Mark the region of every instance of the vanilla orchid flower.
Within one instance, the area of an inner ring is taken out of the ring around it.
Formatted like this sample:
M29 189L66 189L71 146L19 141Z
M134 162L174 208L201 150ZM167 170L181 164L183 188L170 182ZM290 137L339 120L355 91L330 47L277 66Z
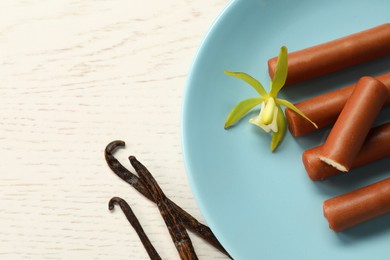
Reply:
M259 104L261 107L259 115L249 120L249 122L261 128L268 133L272 133L272 138L270 148L272 152L275 150L282 141L286 132L287 123L281 106L288 107L313 124L318 129L317 125L313 122L289 101L277 98L277 95L284 85L286 81L288 70L287 48L283 45L280 50L273 80L271 82L270 92L267 93L261 83L246 73L225 71L225 74L241 79L253 87L261 97L246 99L237 104L230 112L225 123L225 128L232 126L248 112Z

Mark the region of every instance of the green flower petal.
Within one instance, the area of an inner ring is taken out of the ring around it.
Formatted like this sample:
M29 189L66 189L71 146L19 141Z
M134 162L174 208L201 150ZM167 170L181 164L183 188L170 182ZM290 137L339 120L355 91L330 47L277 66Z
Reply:
M317 128L319 127L311 120L301 111L290 102L286 100L276 98L276 103L282 105L291 109L298 114L307 120L311 123Z
M277 104L278 110L277 122L278 128L278 132L273 133L273 134L270 146L271 152L273 152L279 145L283 140L284 137L286 133L287 125L285 117L282 109L279 104L278 106Z
M226 120L224 128L228 128L229 127L235 123L240 119L249 111L254 107L264 101L264 98L260 97L258 98L250 98L242 101L235 106L230 112Z
M262 85L259 81L247 74L243 72L238 72L224 71L225 74L238 78L246 82L250 85L259 93L261 97L266 98L268 97L268 93L267 93Z
M280 50L277 62L274 77L272 82L271 80L271 87L270 96L272 97L276 97L279 92L285 84L288 72L288 56L287 58L288 52L286 46L282 46Z

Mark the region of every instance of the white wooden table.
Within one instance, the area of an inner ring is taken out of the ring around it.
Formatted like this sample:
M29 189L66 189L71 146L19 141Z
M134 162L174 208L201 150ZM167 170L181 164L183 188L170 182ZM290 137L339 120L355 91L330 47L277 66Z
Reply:
M118 139L126 141L128 147L115 153L123 164L128 165L127 156L134 155L149 168L168 196L200 220L204 221L193 197L186 177L182 155L180 131L182 100L186 79L197 48L213 21L227 4L227 0L163 0L111 0L89 1L10 0L0 2L0 252L0 259L149 259L134 230L118 207L113 213L106 208L109 198L119 195L128 201L160 255L165 259L179 258L157 207L112 173L104 161L103 150L110 141ZM200 259L226 259L222 254L195 236L191 236Z

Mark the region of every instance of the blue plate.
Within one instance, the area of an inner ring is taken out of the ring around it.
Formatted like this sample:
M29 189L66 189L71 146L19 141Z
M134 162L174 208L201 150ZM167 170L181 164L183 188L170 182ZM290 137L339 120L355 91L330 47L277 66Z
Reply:
M329 128L304 137L294 138L288 133L280 147L272 155L269 149L270 137L257 127L248 123L248 119L256 115L258 110L250 114L229 130L223 128L225 119L231 108L242 99L257 96L256 92L249 86L237 79L224 75L223 70L243 71L253 75L268 87L267 59L277 55L280 47L285 44L292 51L334 39L390 21L390 0L291 1L287 0L237 0L230 3L214 24L202 44L196 57L189 77L185 95L183 117L183 152L190 183L200 208L206 220L218 238L235 259L370 259L390 259L390 216L382 217L337 234L328 228L328 224L323 215L322 204L324 200L390 176L390 160L386 159L353 171L349 174L335 177L323 182L314 183L308 177L301 162L301 153L306 149L324 142ZM390 60L386 58L281 90L281 96L295 102L337 88L351 84L363 75L374 75L390 71ZM390 109L385 109L377 123L390 120Z

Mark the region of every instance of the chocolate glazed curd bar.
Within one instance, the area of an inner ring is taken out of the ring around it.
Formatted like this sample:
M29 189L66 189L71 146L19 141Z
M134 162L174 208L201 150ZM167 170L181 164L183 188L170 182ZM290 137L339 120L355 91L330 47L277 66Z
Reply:
M390 122L377 127L371 129L363 145L352 164L352 168L356 168L370 163L390 156ZM302 158L305 168L309 177L314 181L318 181L327 179L329 177L336 175L343 173L342 172L320 160L319 157L322 147L322 145L307 150L303 153Z
M355 65L359 64L382 57L390 55L390 22L382 25L378 26L328 42L293 52L288 55L288 75L286 84L292 84L297 83L333 72ZM275 73L277 57L268 60L268 68L270 77L273 78Z
M317 130L334 124L348 99L351 95L354 89L356 84L355 84L314 97L295 104L295 106L305 114L305 115L318 125L318 129L314 127L311 123L306 120L292 110L288 108L285 111L289 129L293 136L300 136L311 133ZM387 88L389 95L386 101L386 105L390 105L390 73L386 73L375 78L382 82Z
M390 178L388 178L383 180L345 194L333 198L328 200L323 203L323 212L328 221L330 228L337 232L339 232L371 219L390 213Z
M387 98L389 94L385 85L376 79L369 77L361 77L351 95L347 101L335 124L325 142L320 153L320 160L344 172L348 171L351 167L367 136L367 135Z

